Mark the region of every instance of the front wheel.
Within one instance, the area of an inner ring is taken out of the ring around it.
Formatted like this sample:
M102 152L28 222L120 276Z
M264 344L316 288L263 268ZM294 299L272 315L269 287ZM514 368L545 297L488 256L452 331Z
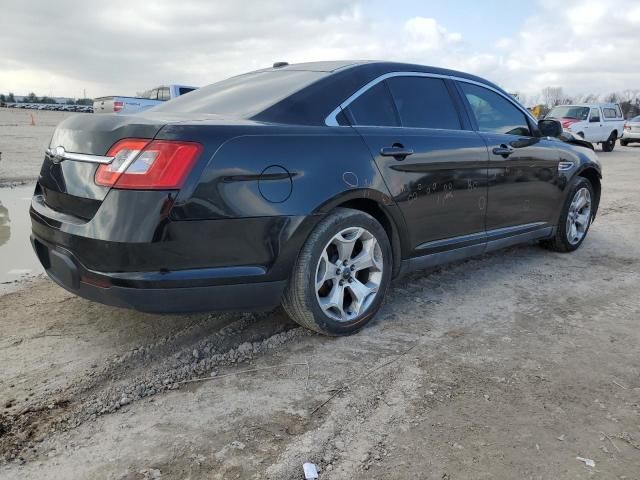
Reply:
M392 257L390 242L384 229L376 219L364 212L339 207L319 223L308 238L299 255L282 302L284 309L293 320L305 327L327 335L348 335L361 329L375 314L381 306L391 279Z
M586 178L580 177L575 177L569 185L569 191L561 214L558 223L555 235L552 239L542 241L541 245L546 248L559 252L570 252L578 249L586 237L589 228L593 219L594 205L595 196L592 184Z

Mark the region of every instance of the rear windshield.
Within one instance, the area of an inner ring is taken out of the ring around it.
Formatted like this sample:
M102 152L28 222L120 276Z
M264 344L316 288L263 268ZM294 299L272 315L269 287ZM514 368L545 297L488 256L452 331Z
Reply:
M285 70L281 71L254 72L234 77L196 90L187 95L176 98L152 109L156 111L179 113L190 113L188 112L228 115L247 118L262 111L314 82L327 73L323 72Z
M571 118L579 120L587 120L589 113L589 107L563 106L557 106L552 109L546 117L553 118Z
M628 121L631 122L636 123L636 122L640 123L640 116L637 116L632 118Z

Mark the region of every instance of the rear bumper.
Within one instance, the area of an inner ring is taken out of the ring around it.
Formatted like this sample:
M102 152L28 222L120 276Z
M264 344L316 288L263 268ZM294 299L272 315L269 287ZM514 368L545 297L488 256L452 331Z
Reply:
M277 306L287 284L287 280L262 282L238 283L224 283L224 281L237 282L244 276L254 276L261 267L223 267L219 268L186 270L174 272L141 272L107 273L89 270L69 251L59 246L51 244L32 234L31 241L34 249L50 278L63 288L81 297L104 304L153 313L182 313L227 310L264 310Z
M639 142L640 140L640 132L636 132L636 131L632 132L624 131L624 132L621 138L623 140L631 142Z

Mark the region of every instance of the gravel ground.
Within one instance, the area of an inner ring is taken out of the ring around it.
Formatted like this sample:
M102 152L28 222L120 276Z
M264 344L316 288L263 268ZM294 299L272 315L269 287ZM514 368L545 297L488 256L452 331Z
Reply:
M302 479L302 462L316 462L322 479L452 479L472 478L573 479L577 478L638 479L640 470L640 312L640 216L640 147L619 147L611 154L601 153L605 171L604 190L600 214L581 250L572 254L551 253L533 245L521 246L397 280L376 322L350 338L326 338L299 328L281 313L156 316L108 307L76 298L42 277L24 281L0 297L0 479L107 479L204 478ZM33 180L39 159L21 178ZM592 467L575 457L593 460Z

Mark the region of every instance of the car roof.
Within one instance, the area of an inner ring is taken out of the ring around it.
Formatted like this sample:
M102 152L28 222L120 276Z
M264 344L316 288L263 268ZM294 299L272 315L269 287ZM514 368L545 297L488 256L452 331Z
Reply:
M284 70L325 72L330 73L349 68L364 67L372 67L380 70L428 73L432 73L469 79L494 86L492 83L485 79L471 74L459 71L437 67L417 64L391 61L367 60L340 60L336 61L323 61L299 63L288 64L283 66L266 68L257 71L275 71Z
M298 124L324 124L325 118L338 106L358 89L379 77L393 72L424 73L461 78L489 86L509 96L502 88L485 79L463 72L430 66L399 62L366 60L343 60L290 64L263 69L256 72L301 71L318 72L318 79L314 82L252 117L255 120L268 122Z

